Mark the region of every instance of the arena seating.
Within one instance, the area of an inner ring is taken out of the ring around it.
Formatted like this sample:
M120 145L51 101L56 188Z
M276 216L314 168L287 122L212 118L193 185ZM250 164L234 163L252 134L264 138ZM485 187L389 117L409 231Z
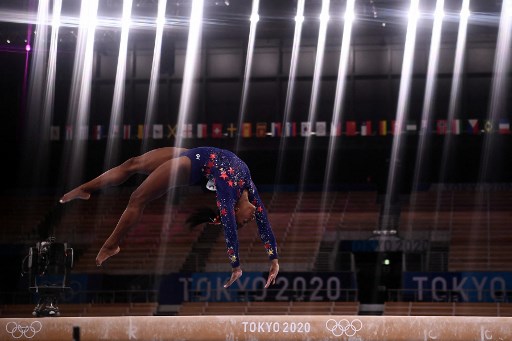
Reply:
M143 303L96 303L82 304L64 303L58 305L60 316L64 317L107 316L149 316L157 314L157 302L145 302ZM36 305L30 304L14 304L12 305L4 305L0 306L0 315L3 317L31 317L34 309Z
M255 301L253 302L186 302L181 305L178 314L182 316L193 315L358 315L359 311L359 302L336 302L332 301L324 302L297 302Z
M509 246L512 239L508 228L512 215L509 209L512 196L507 190L480 191L479 190L449 190L420 192L403 205L400 218L400 233L428 231L430 239L445 242L448 249L448 271L512 271L512 250ZM281 253L282 271L315 271L322 243L339 238L336 234L360 236L369 234L378 226L380 210L376 192L330 192L325 195L320 192L281 192L277 193L262 193ZM167 205L165 197L154 201L146 209L140 223L127 235L120 254L110 260L101 271L106 274L156 274L179 272L196 243L205 231L204 225L188 230L183 222L195 208L211 206L212 197L193 190L186 190L178 195L174 205ZM54 231L58 240L66 241L76 250L74 273L98 273L94 259L104 240L108 237L124 209L131 189L121 189L114 191L107 191L88 201L75 201L66 206ZM58 198L43 194L39 199L1 196L6 205L0 205L3 216L2 240L11 243L31 244L39 240L36 227L55 209ZM512 309L509 303L493 303L487 306L448 302L432 306L423 302L386 302L384 315L452 315L511 316ZM268 261L254 222L239 231L240 251L245 271L267 271ZM211 243L201 271L226 271L228 265L223 236L221 232ZM285 314L324 311L324 305L306 301L307 307L298 302L286 302L286 308L273 306L273 310ZM71 314L108 314L118 308L112 306L102 311L99 306L85 308L65 306ZM247 313L264 314L269 305L234 303L231 309ZM213 304L192 306L186 303L179 312L190 310L206 314L230 309ZM23 312L34 310L34 306L3 307L1 311L16 314L16 308ZM131 311L125 306L119 309L119 314L127 314ZM334 304L329 312L335 314L338 306Z
M385 302L383 315L414 316L508 316L512 316L512 303L505 303L495 302L491 303L483 302L479 303L467 302Z

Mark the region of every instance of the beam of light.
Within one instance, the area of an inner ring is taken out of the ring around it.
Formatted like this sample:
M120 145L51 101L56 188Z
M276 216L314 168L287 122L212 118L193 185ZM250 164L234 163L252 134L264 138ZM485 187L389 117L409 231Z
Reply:
M158 98L158 87L160 76L161 54L163 37L163 33L165 25L166 4L167 0L159 0L157 13L156 24L155 41L152 64L147 104L145 117L143 142L141 148L141 153L147 152L148 147L149 136L146 136L146 132L150 132L150 129L146 129L154 123L155 109ZM169 204L173 201L174 191L171 190L167 195L167 203L165 213L162 222L160 236L162 241L168 241L169 227L171 223L170 219L172 211L172 205ZM155 263L155 269L156 273L163 273L165 256L167 253L167 242L162 242L159 246L159 256ZM159 284L155 283L155 287Z
M177 146L182 146L182 137L184 136L185 122L187 122L191 107L191 103L194 96L194 82L198 69L198 61L200 54L200 48L202 32L202 25L204 0L193 0L191 12L189 33L188 38L181 94L180 97L180 105L178 113L178 124L176 142L177 140Z
M166 8L166 1L162 0L159 0L156 22L157 23L155 35L155 43L154 47L151 71L145 117L145 122L144 124L145 130L143 134L143 143L141 147L141 153L147 152L148 146L149 136L146 136L146 132L150 132L147 128L154 124L155 108L158 101L158 87L160 76L161 54L163 35L165 18Z
M337 79L334 103L331 124L331 133L329 138L329 142L323 187L322 208L326 207L327 201L327 194L331 182L333 165L336 157L336 143L337 137L334 131L338 125L342 121L343 113L343 108L346 91L346 86L347 72L349 61L352 32L353 23L355 19L355 13L354 9L355 5L355 0L348 0L345 9L343 33Z
M332 122L331 131L327 156L321 202L321 212L326 212L328 205L332 172L332 168L335 158L335 150L336 134L333 134L332 127L337 127L338 124L342 116L342 110L345 94L347 70L349 61L351 39L353 23L355 19L355 14L354 10L355 0L347 0L344 16L344 25L338 72ZM326 214L319 216L317 225L324 227L322 232L325 232Z
M254 52L254 47L257 28L257 24L259 20L259 0L253 0L252 5L252 9L250 23L250 28L247 51L243 83L239 113L238 124L238 132L235 148L235 153L238 152L242 136L241 131L242 133L244 119L246 111L247 103L248 91L249 93L250 78L252 67L252 63Z
M38 16L34 13L28 13L25 11L0 9L0 22L24 24L35 24ZM471 15L471 21L476 24L483 26L496 27L498 26L500 16L494 13L488 12L475 12L471 13L468 11L465 15ZM154 18L145 16L133 16L130 25L131 28L144 29L155 29L156 25ZM388 22L397 21L401 21L404 16L403 11L380 8L380 17L372 19L365 19L383 24L382 17L389 17ZM122 24L118 17L98 16L96 26L99 28L121 28ZM79 27L79 17L64 15L61 18L62 26L67 27ZM232 26L234 21L204 18L203 22L204 24L220 26ZM176 18L166 20L165 26L175 26L179 25L183 27L189 24L186 19ZM460 16L451 15L447 13L445 21L458 21ZM238 22L242 18L236 18Z
M27 13L26 11L6 10L0 9L0 22L33 25L37 24L37 13ZM141 29L154 30L158 24L154 17L146 16L132 16L129 22L131 29ZM97 16L95 25L98 29L102 28L121 29L124 23L118 17L102 16ZM60 22L62 27L78 28L80 25L80 17L65 15L61 15ZM185 27L189 25L189 20L181 17L175 18L162 18L165 29L169 26L174 27L178 26ZM203 18L203 23L206 24L218 26L232 26L236 27L241 19L235 21L231 21ZM49 18L46 24L51 25L51 18Z
M56 76L57 58L58 39L60 22L59 21L62 5L62 0L56 0L53 2L52 27L47 69L45 92L43 100L43 108L42 112L43 118L43 123L41 127L43 133L43 137L39 147L40 151L37 156L39 158L38 165L42 164L43 160L47 160L49 154L47 141L50 141L50 133L54 107L55 81ZM42 170L40 175L43 175Z
M454 119L459 110L460 104L460 96L462 76L464 70L467 35L467 29L469 17L469 12L470 0L464 0L461 7L456 48L452 82L449 102L447 122L448 133L444 137L441 161L440 168L439 183L444 183L446 176L447 169L452 150L452 132L450 128L454 123ZM442 186L439 186L436 201L436 224L437 222L437 218L441 209L441 199L443 190Z
M300 196L302 196L305 188L305 184L307 180L307 172L309 164L309 160L312 136L312 127L315 125L317 113L318 97L319 97L323 62L325 49L325 45L328 22L328 17L330 2L329 0L323 0L320 17L321 18L318 36L317 47L317 51L315 59L315 65L312 83L312 89L308 114L308 124L311 124L307 129L301 169L299 186L300 188Z
M397 198L396 196L399 191L399 186L396 182L400 176L399 171L402 153L402 128L406 119L408 107L408 101L410 93L416 36L416 32L418 20L418 12L419 0L411 0L410 9L410 17L408 22L402 67L398 102L396 116L394 136L392 146L386 192L384 203L381 228L387 229L389 222L387 219L392 218L390 214L392 206Z
M192 5L190 18L189 31L183 77L179 111L178 110L177 130L175 147L181 147L185 128L185 122L188 122L188 118L191 110L191 103L195 94L193 90L194 84L198 70L198 60L201 52L200 47L202 32L202 27L204 0L193 0ZM167 208L161 231L161 240L168 240L170 221L172 214L172 204L175 194L175 190L170 190L167 195ZM160 245L159 257L155 265L157 273L162 273L164 268L166 257L167 243L163 242ZM176 178L171 178L168 188L175 188L176 184ZM170 173L176 173L177 169L171 169ZM155 288L160 287L155 282Z
M65 159L63 167L67 167L66 172L72 175L66 180L70 182L66 187L70 187L82 179L82 175L84 170L83 163L85 156L88 127L93 63L95 34L96 28L96 17L98 9L98 0L85 0L81 2L80 19L80 24L78 32L71 85L71 91L68 111L67 126L71 127L72 131L72 135L71 146L66 145L66 155L70 156L71 161Z
M123 24L121 32L119 52L118 57L114 90L109 126L107 145L104 163L104 168L108 169L118 163L117 157L120 140L120 132L125 94L126 65L129 33L129 25L131 16L133 0L124 0L123 3L122 20Z
M300 48L301 35L304 18L304 10L305 0L298 0L297 5L297 10L295 18L295 25L293 41L290 64L289 76L285 101L284 112L281 128L281 133L278 157L278 163L276 169L274 193L278 191L277 187L281 180L287 140L286 126L289 121L291 113L292 103L295 91L295 82L297 70L298 59Z
M497 40L497 44L494 61L493 77L487 119L494 125L499 124L500 118L505 118L507 96L511 96L508 91L510 84L506 83L510 81L509 73L511 65L511 59L512 11L512 0L503 0L502 5L500 22ZM493 175L492 172L494 166L499 167L495 163L498 159L493 160L491 157L493 152L499 149L496 145L496 134L485 134L483 152L480 165L479 174L479 182L489 182ZM493 127L493 131L496 132L496 127Z
M24 133L26 142L24 154L24 161L23 172L30 172L34 180L38 177L43 177L46 173L46 164L44 156L36 153L44 151L38 149L44 145L47 147L48 142L44 125L46 116L41 114L41 108L44 102L45 74L47 59L46 49L48 31L48 27L45 23L49 15L49 0L43 0L38 3L36 28L34 38L33 50L26 48L26 58L25 73L23 91L24 91L23 100L27 104L26 111L22 114L26 117ZM32 24L28 25L27 42L27 46L31 46L31 37L34 29ZM40 143L32 143L37 136L41 140ZM30 56L32 60L29 71L29 64ZM28 92L26 95L27 83L28 82ZM29 175L23 174L24 178Z
M436 78L438 70L440 45L444 14L444 0L437 0L434 16L434 18L429 55L426 81L426 85L422 111L421 122L430 122L432 114L432 105L435 100ZM412 186L412 190L409 207L411 212L415 211L417 197L416 192L420 182L425 160L424 159L428 149L430 138L427 132L428 126L423 124L420 126L420 134L417 153L415 163L415 168ZM409 215L409 219L406 224L407 232L411 231L413 224L413 216Z

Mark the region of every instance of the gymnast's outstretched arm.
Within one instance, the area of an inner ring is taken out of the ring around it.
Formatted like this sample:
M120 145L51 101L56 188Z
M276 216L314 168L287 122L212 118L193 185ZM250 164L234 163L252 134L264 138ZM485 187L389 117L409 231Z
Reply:
M134 174L150 174L161 165L170 159L178 157L181 153L187 150L183 148L168 147L164 147L149 151L139 156L130 158L121 164L108 170L97 177L73 189L62 196L59 200L62 204L75 199L82 199L86 200L90 198L91 193L100 189L118 185L123 183Z

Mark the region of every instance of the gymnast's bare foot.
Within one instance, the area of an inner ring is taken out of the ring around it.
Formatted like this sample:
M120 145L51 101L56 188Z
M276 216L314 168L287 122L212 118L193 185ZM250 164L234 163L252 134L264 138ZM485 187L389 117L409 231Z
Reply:
M76 199L88 200L90 198L91 194L85 191L82 188L78 187L63 195L60 199L59 202L61 203L65 203L70 201Z
M104 261L120 252L120 246L110 247L103 246L100 250L96 258L96 264L97 266L101 266Z

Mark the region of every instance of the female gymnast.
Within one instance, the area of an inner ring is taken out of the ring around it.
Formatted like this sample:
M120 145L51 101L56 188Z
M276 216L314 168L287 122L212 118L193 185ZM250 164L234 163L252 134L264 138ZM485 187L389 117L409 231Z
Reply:
M155 149L137 157L133 157L93 179L71 190L60 198L60 203L65 203L75 199L89 200L92 192L104 188L121 184L136 173L149 175L131 194L129 201L114 230L104 243L96 258L97 267L120 251L119 244L128 231L137 224L146 205L151 201L160 197L174 187L196 184L206 177L208 181L207 188L216 191L217 205L224 230L227 252L232 268L231 278L223 286L228 287L242 275L239 259L237 229L255 219L258 227L259 234L271 264L265 288L275 283L279 270L277 247L275 238L263 203L252 180L248 167L240 158L230 151L213 147L201 147L189 149L169 147Z

